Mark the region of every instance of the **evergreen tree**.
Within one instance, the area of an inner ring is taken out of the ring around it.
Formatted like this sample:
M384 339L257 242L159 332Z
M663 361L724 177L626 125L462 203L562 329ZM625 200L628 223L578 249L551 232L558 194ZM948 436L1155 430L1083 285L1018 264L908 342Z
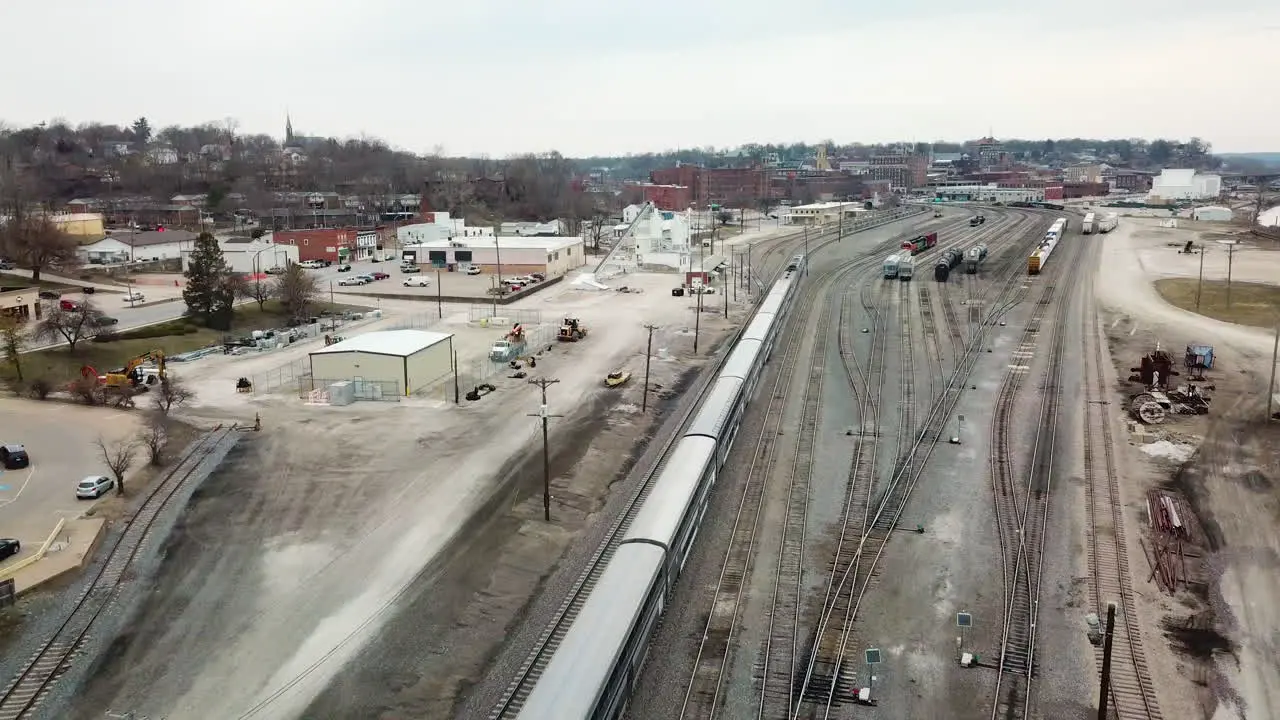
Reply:
M213 235L207 232L200 234L195 241L189 260L188 268L184 274L188 282L183 291L183 297L188 307L188 312L198 318L209 328L229 331L236 292L236 281L223 257L222 251Z

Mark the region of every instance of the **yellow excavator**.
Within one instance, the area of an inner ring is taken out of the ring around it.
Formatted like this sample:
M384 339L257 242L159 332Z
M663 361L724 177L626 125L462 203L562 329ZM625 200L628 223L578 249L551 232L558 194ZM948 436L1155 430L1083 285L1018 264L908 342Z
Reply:
M163 351L156 349L133 358L122 368L108 372L100 378L103 384L109 387L137 386L154 384L165 380L165 356ZM149 361L154 362L156 367L155 373L146 372L142 365Z

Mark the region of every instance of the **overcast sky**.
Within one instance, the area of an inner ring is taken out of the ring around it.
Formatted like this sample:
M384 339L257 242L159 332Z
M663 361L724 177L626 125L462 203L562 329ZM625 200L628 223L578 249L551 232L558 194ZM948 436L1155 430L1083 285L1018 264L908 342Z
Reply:
M0 0L0 121L15 125L48 120L128 122L143 114L157 127L235 117L244 131L282 135L286 110L300 133L346 137L368 133L409 151L499 155L556 149L568 155L609 154L747 142L965 140L992 132L998 137L1205 137L1219 152L1280 150L1280 90L1273 86L1280 69L1280 1L1204 2L1200 0L1079 0L1069 3L1028 0L913 0L896 5L848 0L653 0L635 4L601 0L347 0Z

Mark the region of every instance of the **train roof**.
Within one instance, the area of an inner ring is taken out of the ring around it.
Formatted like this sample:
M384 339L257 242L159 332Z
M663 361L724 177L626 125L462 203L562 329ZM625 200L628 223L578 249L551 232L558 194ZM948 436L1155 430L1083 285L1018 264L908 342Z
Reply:
M758 312L763 313L771 313L775 314L780 310L784 300L791 285L794 281L794 277L781 277L774 285L759 308Z
M624 647L626 638L645 606L645 600L658 578L665 554L661 548L650 544L631 543L620 545L517 715L519 720L585 720L591 718Z
M743 383L742 379L735 377L726 377L722 375L703 399L701 407L694 417L685 434L688 435L708 437L719 440L725 425L736 402Z
M635 539L651 540L665 544L670 542L697 492L702 473L710 463L715 451L715 440L701 436L686 436L679 441L665 462L653 487L628 529L623 541Z
M762 339L750 338L745 334L734 347L720 372L720 377L733 377L744 379L752 372L754 364L763 344ZM766 317L775 317L771 315Z

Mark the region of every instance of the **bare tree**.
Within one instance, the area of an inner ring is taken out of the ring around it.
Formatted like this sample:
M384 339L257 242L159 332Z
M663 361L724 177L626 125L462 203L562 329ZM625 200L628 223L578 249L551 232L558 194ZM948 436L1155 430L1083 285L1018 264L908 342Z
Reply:
M103 314L90 303L86 301L79 305L78 310L67 310L58 305L53 306L36 326L32 337L38 341L56 342L60 339L68 344L70 352L74 352L78 342L96 335L101 326Z
M276 282L275 295L280 301L290 318L299 320L306 316L311 305L319 293L319 289L314 275L307 273L298 263L291 263Z
M277 283L265 282L255 274L253 281L243 281L238 288L239 294L243 299L256 301L261 312L265 307L265 303L276 296Z
M168 441L170 433L170 420L162 411L149 414L146 424L138 435L138 442L147 449L149 465L159 465L163 463L163 453Z
M0 317L0 350L6 363L12 368L16 380L19 384L24 381L21 362L21 354L27 339L22 330L22 325L13 317L5 315Z
M42 271L48 269L54 270L76 266L78 244L46 216L29 214L16 207L11 219L0 228L0 253L12 259L17 265L31 270L33 280L38 282Z
M71 394L79 399L86 405L97 405L105 400L102 386L98 378L89 376L82 376L69 384L68 389Z
M174 408L181 406L194 398L196 393L174 376L168 374L152 396L154 408L161 414L166 415Z
M113 443L109 443L100 436L96 442L102 459L115 478L117 495L125 495L125 473L135 464L135 452L138 446L138 441L133 438L122 439Z
M1267 196L1268 181L1266 177L1258 178L1258 181L1255 202L1251 219L1251 226L1255 226L1259 224L1260 218L1267 209L1268 194Z

